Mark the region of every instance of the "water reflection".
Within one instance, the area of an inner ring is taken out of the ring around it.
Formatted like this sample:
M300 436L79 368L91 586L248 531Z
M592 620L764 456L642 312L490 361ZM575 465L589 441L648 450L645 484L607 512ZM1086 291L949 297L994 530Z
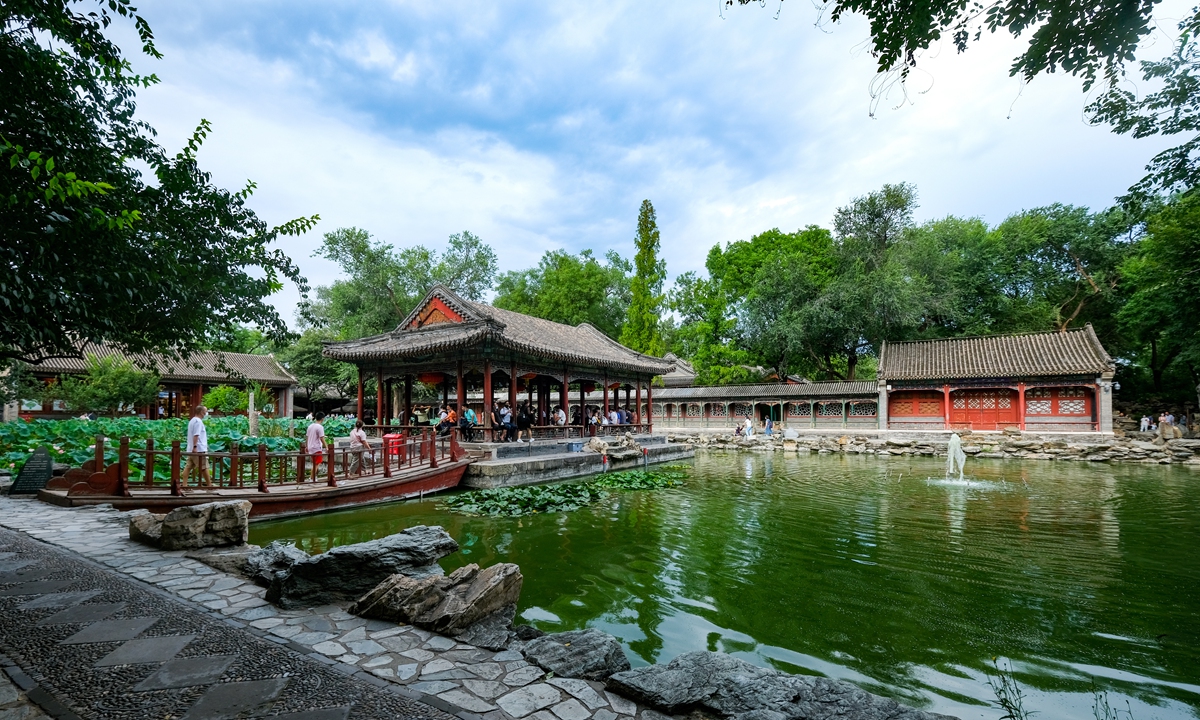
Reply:
M690 649L720 649L760 664L852 680L866 688L960 717L996 717L984 674L994 656L1010 657L1042 717L1091 718L1091 677L1142 718L1194 718L1200 703L1200 563L1194 550L1200 543L1200 475L1190 468L972 461L966 483L925 480L945 474L938 459L806 456L709 455L697 459L694 477L683 489L618 496L579 512L512 519L469 518L440 512L434 499L253 526L253 542L292 537L309 553L385 535L416 524L442 524L467 550L443 562L450 569L469 562L517 561L526 575L521 617L549 631L594 626L621 638L634 664L664 661Z

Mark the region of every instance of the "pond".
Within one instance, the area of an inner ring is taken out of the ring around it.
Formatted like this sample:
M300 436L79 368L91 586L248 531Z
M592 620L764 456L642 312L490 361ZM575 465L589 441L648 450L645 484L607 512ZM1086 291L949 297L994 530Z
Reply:
M634 665L665 661L696 648L727 652L762 666L843 679L915 706L968 718L998 718L987 682L994 658L1011 667L1027 695L1025 706L1044 718L1093 718L1093 686L1108 693L1108 702L1139 720L1200 717L1200 470L1185 467L969 460L966 483L944 481L941 459L739 454L698 454L690 480L681 488L615 495L584 510L516 518L465 517L440 509L436 498L252 525L251 542L292 539L310 553L383 536L417 524L443 525L464 549L442 563L449 570L467 563L518 562L525 577L519 617L549 632L593 626L619 637Z

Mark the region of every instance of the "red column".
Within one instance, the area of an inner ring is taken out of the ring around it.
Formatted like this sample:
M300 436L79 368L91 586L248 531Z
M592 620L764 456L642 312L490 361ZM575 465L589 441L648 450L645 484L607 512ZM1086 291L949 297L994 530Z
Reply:
M514 422L517 402L517 386L516 363L513 361L510 368L509 406L514 414Z
M603 413L605 418L608 419L609 407L609 391L607 373L603 374Z
M493 401L492 372L491 359L485 359L484 363L483 396L483 423L484 427L491 427L490 419Z
M410 422L412 414L412 374L406 374L404 381L404 414L401 425L407 426Z
M384 415L384 391L385 393L383 372L382 368L378 368L377 373L377 391L376 424L382 424L382 420Z
M944 400L944 429L950 429L951 425L951 407L950 388L948 384L943 386Z
M364 409L364 382L362 370L360 367L358 373L357 400L357 419L362 420Z
M463 370L463 364L461 360L457 363L456 394L457 412L460 418L466 406L466 401Z
M569 377L565 368L564 367L564 372L560 395L560 406L564 413L568 414L568 421L569 419L569 400L568 395Z
M1019 415L1018 419L1019 423L1019 427L1023 432L1026 428L1025 393L1025 383L1021 381L1018 385L1018 411Z
M647 385L647 416L646 421L648 426L648 430L652 432L653 418L652 388L650 382ZM686 422L686 413L683 419Z
M640 378L635 380L636 396L635 401L636 403L634 411L634 422L637 426L641 424L641 385Z

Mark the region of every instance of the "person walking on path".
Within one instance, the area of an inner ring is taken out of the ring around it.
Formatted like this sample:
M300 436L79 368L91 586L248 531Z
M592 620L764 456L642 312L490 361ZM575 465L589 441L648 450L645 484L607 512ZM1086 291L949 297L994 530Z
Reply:
M744 424L744 435L747 439L753 437L753 422L750 416L747 414Z
M325 416L323 412L317 411L314 416L313 422L308 426L306 433L306 451L312 455L313 459L311 476L313 481L317 481L318 473L318 467L323 459L325 447L324 443L325 433L323 426Z
M518 432L517 443L525 442L522 438L525 434L528 434L529 442L533 443L532 429L531 431L532 417L528 401L520 405L517 416L517 424Z
M207 407L198 404L193 410L192 417L189 421L187 430L186 447L187 458L183 471L184 484L186 485L193 467L197 470L197 486L202 481L205 486L211 486L211 478L209 472L208 459L206 455L208 449L206 427L203 421L207 414Z
M369 443L361 420L357 420L350 434L351 465L350 472L361 476L363 465L364 453L369 451Z

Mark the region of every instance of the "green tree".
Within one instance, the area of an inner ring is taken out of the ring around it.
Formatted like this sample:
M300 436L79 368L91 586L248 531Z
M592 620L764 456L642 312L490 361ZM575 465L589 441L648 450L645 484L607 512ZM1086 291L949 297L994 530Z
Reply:
M338 393L340 397L348 397L351 388L357 386L357 370L355 366L330 359L323 354L324 342L337 339L330 330L310 328L304 331L296 342L278 351L275 355L288 371L297 378L298 385L305 390L307 396L313 400L323 399L329 392Z
M271 228L246 206L254 184L237 193L216 188L195 158L210 125L205 120L183 150L173 157L155 142L153 129L135 118L135 91L158 81L154 76L137 76L105 31L114 19L131 20L148 55L158 58L150 28L126 0L97 3L90 9L68 0L37 2L21 0L0 5L0 162L0 273L0 304L6 319L0 326L0 359L19 358L32 363L51 356L78 356L81 341L110 341L131 350L183 354L203 346L210 335L241 323L254 324L276 338L286 338L287 328L267 299L287 278L306 291L306 283L293 263L271 244L281 235L302 233L314 224L316 216Z
M631 300L631 279L632 265L613 251L607 252L604 263L594 257L589 249L575 255L559 249L545 253L535 268L503 273L498 280L493 306L569 325L587 322L613 339L620 337Z
M621 343L639 352L659 356L665 352L660 326L662 311L666 297L661 290L665 276L665 261L659 258L660 236L656 220L656 213L649 199L643 201L639 212L637 234L635 240L636 252L634 260L635 272L631 282L631 299L626 320L621 332Z
M157 400L160 380L156 373L141 370L125 359L115 356L97 357L89 353L86 359L87 367L86 374L82 376L67 376L49 385L46 392L47 399L63 400L72 411L102 413L114 415L122 411L130 411L137 407L153 404Z
M1172 364L1179 363L1187 368L1200 396L1200 198L1193 194L1176 200L1148 219L1145 238L1121 264L1120 274L1129 287L1128 299L1117 315L1122 326L1135 340L1149 349L1148 364L1156 391L1162 391L1164 374Z
M202 404L210 410L226 413L234 413L248 410L248 392L228 385L219 385L211 389L202 396Z
M348 278L316 289L316 300L302 302L300 309L300 319L305 326L329 329L340 339L354 339L392 330L408 315L433 284L441 283L468 299L479 300L491 286L496 274L496 257L494 251L479 238L469 232L450 235L446 251L440 253L420 245L397 250L389 244L375 242L367 231L350 226L325 234L322 246L314 255L336 262Z

